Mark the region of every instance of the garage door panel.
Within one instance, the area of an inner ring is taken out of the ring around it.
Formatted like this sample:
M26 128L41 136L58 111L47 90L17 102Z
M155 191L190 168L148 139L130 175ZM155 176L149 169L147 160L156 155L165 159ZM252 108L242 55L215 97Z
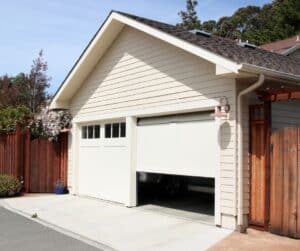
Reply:
M171 151L165 149L170 148L170 142L173 141L172 135L169 131L173 128L168 124L161 124L163 125L142 126L142 130L139 129L137 133L138 141L138 148L141 144L144 147L137 152L138 159L143 161L143 168L148 170L154 172L163 168L164 168L170 172L174 171L174 166L172 166L172 162L168 160L172 158ZM153 147L154 135L159 135L160 138L159 141L160 146L155 149ZM138 171L141 163L138 161ZM165 151L161 151L162 148Z
M137 142L138 147L137 158L137 170L139 171L170 174L209 177L215 177L217 162L217 132L214 121L206 114L196 114L195 118L191 115L182 117L178 116L172 116L169 122L165 117L160 121L158 117L152 120L148 119L141 121L138 127Z
M126 192L126 168L124 163L126 163L127 151L126 145L119 144L121 145L116 145L86 146L80 146L80 153L79 184L79 194L117 202L124 203L127 195Z
M99 172L98 165L95 163L98 163L98 157L100 157L98 153L99 151L99 147L81 147L80 150L79 167L80 165L79 172L79 193L82 195L87 195L93 197L97 197L97 184L98 182L97 177L99 176ZM93 158L90 157L93 156Z

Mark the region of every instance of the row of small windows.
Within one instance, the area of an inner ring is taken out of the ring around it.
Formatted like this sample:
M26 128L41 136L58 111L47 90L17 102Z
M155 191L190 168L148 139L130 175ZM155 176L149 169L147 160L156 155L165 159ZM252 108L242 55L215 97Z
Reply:
M104 133L105 138L122 138L126 137L126 123L124 122L120 123L115 123L105 124L104 127ZM82 126L82 139L99 139L101 136L101 125L91 125L87 126Z

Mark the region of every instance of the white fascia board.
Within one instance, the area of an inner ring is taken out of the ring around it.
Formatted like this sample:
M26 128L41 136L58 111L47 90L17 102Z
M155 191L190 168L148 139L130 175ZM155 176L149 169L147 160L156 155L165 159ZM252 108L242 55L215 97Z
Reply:
M218 64L216 64L215 70L215 74L218 75L224 76L234 74L236 73L234 72L233 71L226 68Z
M260 74L264 74L267 76L276 78L281 79L289 80L298 83L300 83L300 75L296 75L278 71L269 69L264 67L261 67L249 64L242 64L240 68L240 73L244 71L244 72Z

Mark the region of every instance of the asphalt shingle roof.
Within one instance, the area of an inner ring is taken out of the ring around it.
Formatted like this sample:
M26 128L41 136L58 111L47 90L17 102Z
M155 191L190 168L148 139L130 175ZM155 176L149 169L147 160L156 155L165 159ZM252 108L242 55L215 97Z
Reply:
M176 26L152 20L121 12L116 12L118 13L132 19L161 31L198 46L211 52L221 56L237 63L240 64L244 63L282 72L295 75L300 75L300 60L295 57L291 57L278 54L264 50L258 47L254 49L246 47L239 46L236 41L213 35L209 37L195 34Z

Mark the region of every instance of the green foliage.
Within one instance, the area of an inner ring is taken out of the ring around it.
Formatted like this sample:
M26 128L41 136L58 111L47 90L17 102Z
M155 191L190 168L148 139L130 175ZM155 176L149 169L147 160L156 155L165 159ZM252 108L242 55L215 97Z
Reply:
M14 132L18 126L21 128L25 128L28 124L28 120L31 116L31 113L27 107L23 106L18 106L16 107L8 107L1 109L0 110L0 134Z
M12 82L12 80L9 76L5 75L1 77L0 78L0 108L3 108L9 106L13 106L17 105L17 91L15 87Z
M214 33L216 30L216 26L217 24L215 20L210 20L203 22L202 27L201 26L202 30L203 30L210 33Z
M0 175L0 197L7 197L14 196L20 193L22 186L20 181L16 178L12 176L8 175Z
M182 18L182 22L178 24L177 25L182 28L188 30L200 29L201 25L201 23L197 16L196 7L198 5L198 1L194 0L187 0L186 5L186 9L185 11L181 11L177 14Z
M43 51L40 51L38 56L33 62L30 72L29 74L21 73L19 74L12 80L14 85L18 91L18 99L19 103L29 108L32 113L35 114L41 110L45 105L48 97L46 91L49 86L50 79L47 75L46 72L48 68L47 63L43 58Z
M10 106L24 106L28 108L33 114L39 113L45 105L49 97L46 92L49 85L50 78L46 75L47 69L47 62L43 58L43 53L41 50L38 57L34 60L29 73L20 73L13 77L4 76L0 78L0 109Z
M41 137L45 137L46 135L45 136L43 125L41 120L34 119L36 120L32 120L30 124L30 129L31 139L35 139Z
M182 19L182 23L178 24L178 26L191 30L197 28L207 31L226 38L247 40L252 43L259 45L287 38L300 33L300 0L273 0L271 4L266 4L262 7L254 6L247 6L239 9L231 16L226 16L222 17L217 21L211 20L204 22L199 26L201 23L197 18L195 7L197 3L194 5L190 3L194 1L187 0L187 7L193 11L181 11L179 14ZM195 21L197 19L197 25L194 25Z

